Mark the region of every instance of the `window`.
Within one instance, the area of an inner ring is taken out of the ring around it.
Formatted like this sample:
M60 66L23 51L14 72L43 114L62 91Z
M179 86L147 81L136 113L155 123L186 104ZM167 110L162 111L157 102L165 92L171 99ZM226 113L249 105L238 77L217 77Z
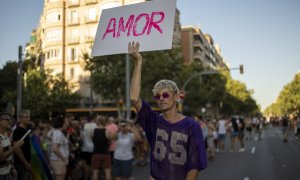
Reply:
M47 23L58 22L60 19L60 12L56 11L52 11L54 12L50 12L50 13L46 15L46 21Z
M70 32L69 38L69 42L74 43L79 42L79 36L78 29L72 29Z
M73 24L79 23L78 14L78 12L76 11L71 11L70 18L71 16L70 21L70 23Z
M96 28L98 27L89 27L86 32L86 36L87 38L91 38L94 39L96 32Z
M118 1L106 2L102 3L100 7L100 9L101 7L100 12L104 9L106 9L116 7L121 6L121 2L120 4L119 0Z
M50 48L47 52L46 50L46 58L47 60L58 59L61 57L60 54L60 48L55 48L51 49Z
M73 79L74 77L74 73L75 75L74 70L74 68L71 68L70 71L70 79Z
M87 21L96 21L96 8L89 8L87 12Z
M59 30L50 30L52 31L48 31L46 34L46 41L50 42L55 41L60 41L61 39L61 31Z
M77 49L75 48L71 48L70 51L70 61L77 61Z
M78 4L78 0L69 0L70 2L74 4Z

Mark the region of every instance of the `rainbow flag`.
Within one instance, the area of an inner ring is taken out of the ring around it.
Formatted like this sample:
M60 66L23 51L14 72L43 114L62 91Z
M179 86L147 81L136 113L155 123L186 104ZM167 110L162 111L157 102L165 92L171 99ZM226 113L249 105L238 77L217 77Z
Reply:
M33 134L31 137L31 158L32 176L33 180L53 180L53 177L50 170L49 165L46 159L40 143L39 137Z

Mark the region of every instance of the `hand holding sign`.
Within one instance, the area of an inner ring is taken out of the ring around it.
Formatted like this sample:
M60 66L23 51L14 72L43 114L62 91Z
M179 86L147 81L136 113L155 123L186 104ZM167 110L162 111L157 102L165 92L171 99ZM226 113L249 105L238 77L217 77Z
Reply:
M134 40L131 44L129 41L128 48L128 54L134 59L135 63L141 62L142 61L142 57L140 53L139 54L139 49L140 45L137 41L135 44Z

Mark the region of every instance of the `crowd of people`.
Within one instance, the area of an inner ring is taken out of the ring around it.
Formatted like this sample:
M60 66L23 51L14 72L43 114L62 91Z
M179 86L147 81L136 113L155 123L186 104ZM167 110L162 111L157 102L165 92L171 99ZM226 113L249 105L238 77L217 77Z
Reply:
M11 121L11 116L7 113L1 113L0 122L0 180L20 179L25 180L35 179L35 170L32 161L33 146L37 146L33 143L33 138L38 139L38 145L42 151L50 173L50 179L63 180L67 179L74 180L83 180L114 179L118 180L131 178L133 165L146 166L146 159L148 152L148 148L143 131L139 126L131 122L117 119L113 117L106 117L95 114L84 117L76 117L71 114L66 114L65 116L59 115L50 119L30 119L30 110L22 110L16 124Z
M126 121L119 121L112 117L106 117L95 114L85 117L81 117L77 119L71 114L66 114L66 116L58 116L50 120L40 119L31 120L29 110L22 110L18 119L18 123L11 124L11 116L7 113L1 113L0 120L0 175L1 179L32 179L30 139L34 136L38 137L40 144L48 163L53 179L69 179L73 180L82 179L99 179L98 174L102 175L106 179L111 179L115 178L117 180L130 178L133 164L144 166L149 152L148 142L146 143L145 135L142 129L139 125ZM225 139L230 137L229 152L241 152L245 151L245 140L261 140L261 135L263 130L267 123L265 118L261 117L244 118L243 116L221 116L216 120L203 119L199 116L193 117L199 124L202 130L208 157L208 159L214 160L216 152L225 152ZM282 130L283 143L288 141L288 131L293 130L297 139L300 135L300 121L298 117L290 118L285 116L277 118L271 118L270 123L274 126L280 126ZM28 136L23 137L29 129L32 131Z
M229 137L229 142L228 152L245 152L245 141L258 140L262 140L262 133L267 124L269 123L274 126L280 127L282 134L282 138L284 143L288 142L288 135L293 131L296 138L300 139L300 121L299 117L295 116L291 118L287 116L277 117L271 117L268 122L265 117L261 117L257 116L244 118L243 116L235 115L230 117L228 116L221 116L216 119L202 118L199 116L195 116L194 119L199 122L202 129L203 135L205 141L205 145L207 150L208 158L212 160L215 158L215 152L225 152L225 140Z

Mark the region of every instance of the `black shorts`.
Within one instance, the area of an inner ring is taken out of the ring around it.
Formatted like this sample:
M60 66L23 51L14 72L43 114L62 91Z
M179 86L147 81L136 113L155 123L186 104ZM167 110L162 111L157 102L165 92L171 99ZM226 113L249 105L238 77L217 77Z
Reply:
M250 132L252 131L252 127L246 127L246 130Z
M92 154L94 153L90 152L83 152L83 150L80 154L80 158L81 160L85 160L87 164L87 165L91 165Z

